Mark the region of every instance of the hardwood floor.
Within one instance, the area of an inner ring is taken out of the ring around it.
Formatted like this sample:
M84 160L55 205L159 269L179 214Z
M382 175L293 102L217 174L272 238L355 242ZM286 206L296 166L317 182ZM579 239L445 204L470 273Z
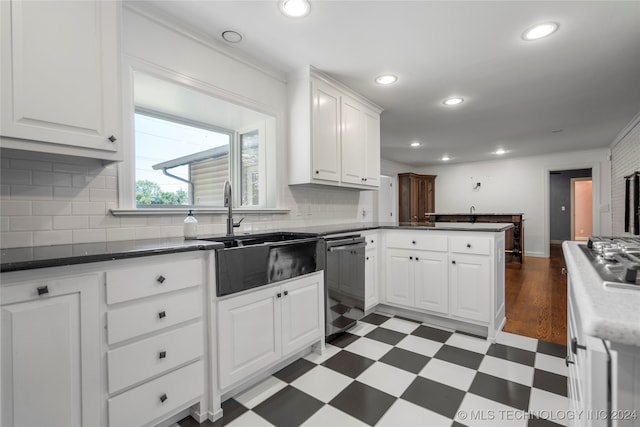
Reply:
M523 264L516 263L508 263L506 269L506 315L507 319L504 331L526 336L559 344L566 345L567 324L566 297L566 277L561 271L565 264L561 246L556 244L550 246L550 258L526 257Z

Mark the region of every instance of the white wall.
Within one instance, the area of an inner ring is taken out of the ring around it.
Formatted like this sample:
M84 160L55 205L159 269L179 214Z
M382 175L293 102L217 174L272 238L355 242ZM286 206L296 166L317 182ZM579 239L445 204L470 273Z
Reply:
M613 225L613 235L617 236L632 235L634 231L638 234L638 230L633 230L633 217L630 212L630 227L629 232L624 232L624 210L625 186L624 177L640 170L640 112L620 134L613 143L611 148L612 160L612 203ZM633 193L633 182L631 182L630 187ZM631 202L630 211L633 207Z
M608 235L611 233L610 204L610 174L609 149L565 153L542 156L430 167L413 171L417 173L436 174L436 211L440 213L462 213L469 212L471 206L475 206L475 213L523 213L525 218L525 251L527 256L548 256L549 250L549 172L553 170L593 168L594 196L594 234ZM482 183L478 191L474 191L473 186L478 182Z

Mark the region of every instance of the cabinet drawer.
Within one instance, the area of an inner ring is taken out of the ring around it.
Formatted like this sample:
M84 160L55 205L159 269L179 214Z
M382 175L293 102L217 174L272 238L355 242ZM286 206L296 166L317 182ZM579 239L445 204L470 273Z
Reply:
M187 292L152 300L107 312L107 340L110 345L124 340L155 331L193 319L200 317L202 313L202 294L199 288Z
M202 281L202 261L198 259L186 260L188 261L159 262L155 260L151 263L147 262L143 266L106 271L106 286L107 304L112 304L172 291L199 285ZM144 262L152 257L140 259Z
M191 325L128 345L118 349L107 352L108 372L108 380L109 392L113 393L122 389L200 357L203 353L203 347L202 322Z
M415 232L408 231L406 232L396 232L387 233L386 240L386 246L390 247L406 249L414 249L445 252L448 250L447 237L442 235L432 235L429 231Z
M202 360L149 382L108 400L109 426L141 426L192 403L202 395L204 390L204 370Z
M450 244L451 252L469 254L490 255L491 251L491 239L472 237L450 237Z

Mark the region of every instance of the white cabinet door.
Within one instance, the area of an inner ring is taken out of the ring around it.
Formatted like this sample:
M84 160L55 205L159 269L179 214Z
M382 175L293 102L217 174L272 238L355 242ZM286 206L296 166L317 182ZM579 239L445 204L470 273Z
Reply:
M365 254L365 310L367 310L378 304L378 267L377 248L372 250L367 250Z
M459 254L451 254L450 270L451 314L463 318L485 322L489 322L490 302L490 258L482 256Z
M366 168L364 184L368 186L376 188L380 186L380 114L365 108L364 113L364 136L365 156Z
M365 143L364 118L363 106L354 100L343 95L341 106L341 143L342 165L342 182L353 184L363 185L366 171Z
M270 287L265 289L222 300L218 304L218 332L219 374L220 388L223 389L273 363L280 359L281 353L281 311L278 296L279 288Z
M19 141L3 140L3 146L64 154L80 153L70 149L81 149L89 157L114 160L119 160L118 150L122 139L120 124L119 55L119 23L120 3L115 1L2 1L2 77L2 136L19 139Z
M340 178L341 157L340 148L340 93L334 88L319 80L312 79L312 143L313 147L312 154L312 179L339 182Z
M307 346L310 342L320 339L324 334L324 313L322 309L324 305L324 289L323 276L319 274L313 274L290 282L281 286L281 292L282 296L280 301L282 308L282 355L286 356Z
M1 336L2 346L2 426L87 426L100 424L100 333L98 318L98 275L86 275L8 286L0 290L2 325Z
M449 284L448 283L448 253L420 251L415 256L414 270L415 292L415 307L445 314L449 312L448 301Z
M389 249L386 254L386 296L387 302L408 306L414 306L413 263L413 256L410 251Z

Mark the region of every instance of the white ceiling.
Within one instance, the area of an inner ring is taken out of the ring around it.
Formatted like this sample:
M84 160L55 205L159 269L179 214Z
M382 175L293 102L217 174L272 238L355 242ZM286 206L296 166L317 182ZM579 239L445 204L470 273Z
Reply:
M425 1L311 0L311 14L297 21L281 15L276 1L193 1L146 1L218 40L223 29L234 29L244 34L245 40L231 49L240 55L252 58L282 73L288 73L309 64L333 76L382 107L382 157L415 166L440 164L442 155L449 155L452 163L493 159L498 148L509 150L506 156L521 156L606 147L640 110L640 1ZM555 21L561 27L553 36L527 43L521 39L522 32L533 24ZM397 84L385 87L374 84L374 77L386 71L399 76ZM444 107L441 100L452 95L462 96L467 101L458 107ZM418 140L422 145L419 149L408 146Z

